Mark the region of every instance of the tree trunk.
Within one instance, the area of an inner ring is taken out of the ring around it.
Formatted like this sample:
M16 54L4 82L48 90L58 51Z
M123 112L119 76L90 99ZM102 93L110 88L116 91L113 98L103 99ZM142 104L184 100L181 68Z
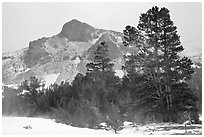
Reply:
M169 86L168 86L169 100L169 108L170 118L170 122L172 122L172 99L171 90Z
M165 86L166 98L167 108L167 112L168 118L167 116L168 120L166 121L171 122L172 122L172 118L171 109L171 99L170 90L169 86Z
M115 128L114 130L115 134L117 134L117 130Z
M37 98L34 98L33 101L34 106L35 106L34 112L31 114L34 115L38 112L39 108L37 100Z

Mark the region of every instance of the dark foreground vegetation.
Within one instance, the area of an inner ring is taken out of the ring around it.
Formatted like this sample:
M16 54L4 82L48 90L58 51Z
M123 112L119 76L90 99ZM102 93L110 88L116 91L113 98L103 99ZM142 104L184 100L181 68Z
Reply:
M182 123L191 118L195 123L199 123L198 109L196 103L198 98L194 93L187 83L194 72L192 66L192 61L186 57L181 57L177 54L184 50L177 33L176 28L170 18L169 9L154 7L141 15L137 28L131 26L127 26L124 31L124 46L136 46L139 53L130 55L124 56L125 65L122 67L126 75L122 78L117 77L112 68L113 64L108 57L108 47L105 42L101 42L94 53L94 61L87 65L87 75L77 74L73 82L71 83L62 82L61 85L51 85L48 89L43 88L43 84L37 78L32 77L21 84L18 89L11 89L5 86L2 101L3 106L2 109L3 115L9 114L24 115L29 116L48 115L60 122L79 127L87 127L97 129L100 123L104 122L116 132L120 130L124 121L130 121L134 123L169 122L173 122ZM22 93L25 89L29 92Z

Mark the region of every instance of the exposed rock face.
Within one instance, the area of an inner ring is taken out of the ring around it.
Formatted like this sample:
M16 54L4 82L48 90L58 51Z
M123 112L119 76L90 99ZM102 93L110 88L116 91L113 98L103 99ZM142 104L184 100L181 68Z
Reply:
M55 82L55 83L59 84L63 81L71 82L74 78L77 73L86 74L86 63L90 62L93 58L93 54L96 48L100 43L101 41L105 41L108 46L110 52L109 57L114 61L116 65L115 69L119 69L122 64L121 61L119 65L117 60L121 60L123 52L128 52L128 48L126 51L121 50L123 35L122 33L109 30L97 29L85 23L83 23L74 19L64 24L60 33L51 37L46 38L42 38L30 42L29 47L21 51L10 53L4 53L2 57L3 61L3 67L2 75L4 84L19 84L31 76L37 77L43 80L43 78L52 74L60 74Z
M64 24L62 29L61 34L65 36L70 41L81 42L85 42L92 41L93 39L92 35L96 30L96 29L89 25L85 23L82 23L75 19L71 20L71 21Z
M107 45L108 45L109 54L109 58L112 60L119 58L123 57L122 56L122 52L118 46L117 45L117 41L115 37L112 34L108 33L104 33L106 34L102 34L100 38L97 40L95 44L91 46L92 47L88 49L88 58L89 60L93 60L94 56L94 52L96 49L98 44L99 46L101 42L105 42L106 44Z
M41 38L43 39L36 40L29 43L29 48L26 54L25 53L24 61L25 65L29 68L30 68L35 65L39 62L41 58L47 56L48 54L45 49L45 44L48 38Z

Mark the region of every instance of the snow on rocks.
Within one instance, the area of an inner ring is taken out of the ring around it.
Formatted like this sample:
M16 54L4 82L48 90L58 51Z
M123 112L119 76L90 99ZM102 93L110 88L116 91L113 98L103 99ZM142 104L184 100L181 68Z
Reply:
M27 90L22 90L24 91L16 95L24 95L25 93L29 93L29 91Z
M2 87L5 86L9 88L18 89L19 85L17 84L12 84L6 85L2 83Z
M44 84L45 84L45 88L49 87L50 85L55 83L57 79L60 74L61 73L54 74L56 73L52 74L51 74L43 76Z
M80 63L80 58L78 56L74 61L75 65L76 64Z
M200 69L201 67L195 64L194 64L190 66L194 67L192 68L196 68Z
M123 70L115 70L115 75L121 78L125 75L124 74Z
M203 115L199 114L199 120L202 121L202 116Z

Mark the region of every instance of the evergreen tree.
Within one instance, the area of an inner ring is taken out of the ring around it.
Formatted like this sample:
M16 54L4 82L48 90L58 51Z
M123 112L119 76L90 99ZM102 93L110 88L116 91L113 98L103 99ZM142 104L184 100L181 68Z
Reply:
M108 50L108 46L105 42L101 42L101 44L99 45L94 53L94 59L92 63L87 64L88 71L87 75L89 83L92 83L91 89L89 89L85 92L88 92L88 90L92 90L88 93L92 93L93 98L94 96L94 101L98 112L101 114L103 121L107 122L113 119L109 119L113 117L114 117L112 112L114 107L118 107L117 98L119 79L119 78L115 76L113 71L112 68L113 64L108 56L109 52ZM120 119L116 120L113 120L112 123L117 122L122 120ZM119 111L114 111L114 112L115 117L117 112L119 116ZM113 125L119 125L115 123L115 124L110 124L114 127L111 128L115 128L115 126ZM115 105L110 105L112 103Z
M114 73L112 70L113 62L112 64L110 58L108 58L109 51L108 50L108 46L105 42L101 42L94 53L94 59L92 63L87 64L88 73L87 74L87 78L90 80L88 81L94 83L93 88L95 89L91 89L96 91L96 96L98 96L98 98L99 102L103 102L101 105L101 103L97 103L100 104L101 111L102 109L105 111L105 109L103 109L103 106L104 106L106 102L104 98L107 96L107 87L111 87L112 86L107 86L108 84L115 83L115 78ZM109 80L112 79L112 81ZM109 81L111 82L108 82Z
M122 130L123 121L122 119L122 115L120 114L120 110L118 106L118 105L113 102L112 102L108 104L108 108L109 110L107 114L105 116L106 120L105 118L105 122L106 122L108 127L111 127L114 131L116 135L117 133L117 131Z
M178 54L183 50L180 40L180 38L177 33L176 28L170 18L169 9L163 8L154 7L147 11L147 13L141 14L138 26L138 30L133 27L126 27L126 30L124 31L125 37L125 45L138 47L139 51L135 58L139 59L139 61L134 62L138 67L137 63L141 65L140 70L145 75L148 86L145 87L147 92L142 94L146 95L146 99L144 95L144 104L151 101L149 111L154 111L159 109L163 111L163 121L172 121L172 111L173 107L172 100L173 102L172 95L174 91L173 86L190 79L193 72L191 60L185 57L181 59ZM132 68L136 69L136 66ZM141 40L136 40L139 38Z
M108 44L107 46L105 42L101 42L100 45L99 44L95 52L94 53L94 61L88 64L87 64L86 68L87 66L88 71L97 71L95 70L104 72L107 71L112 70L112 68L113 64L109 62L111 61L109 57L108 59L108 53L109 55L108 48Z
M30 103L34 105L34 110L33 114L30 115L32 115L36 113L38 111L39 111L40 106L39 103L38 99L39 99L40 94L40 90L43 90L39 88L43 88L44 87L44 83L43 85L40 80L35 77L30 77L30 79L28 80L26 80L22 83L21 88L23 87L23 89L27 90L30 92L26 92L24 95L28 100Z

